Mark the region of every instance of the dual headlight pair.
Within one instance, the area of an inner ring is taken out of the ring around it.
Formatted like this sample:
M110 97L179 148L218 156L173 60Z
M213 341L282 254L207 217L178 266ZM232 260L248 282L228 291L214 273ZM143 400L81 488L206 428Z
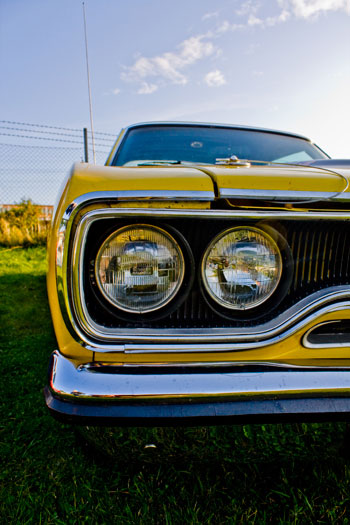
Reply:
M95 265L95 273L98 286L106 300L121 311L136 314L154 312L164 307L176 298L184 282L187 258L184 254L179 242L167 231L153 225L137 224L123 227L111 234L103 243L98 252ZM206 292L213 301L225 309L239 311L253 309L265 302L274 292L278 286L282 272L282 257L278 244L270 234L256 227L242 226L224 230L211 241L205 250L200 262L200 277Z

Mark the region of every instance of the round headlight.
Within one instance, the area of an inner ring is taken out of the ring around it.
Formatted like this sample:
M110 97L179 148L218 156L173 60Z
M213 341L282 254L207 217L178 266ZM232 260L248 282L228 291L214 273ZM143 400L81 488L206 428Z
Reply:
M252 227L237 227L220 233L209 245L202 260L202 278L205 288L212 299L226 308L233 310L245 310L255 308L267 300L277 288L282 272L282 257L277 244L272 237L262 230Z
M139 224L121 228L108 237L99 249L96 260L95 272L98 285L101 292L108 301L116 307L124 311L134 313L146 313L160 309L170 301L177 293L182 283L184 275L184 258L179 246L173 237L167 232L155 226Z

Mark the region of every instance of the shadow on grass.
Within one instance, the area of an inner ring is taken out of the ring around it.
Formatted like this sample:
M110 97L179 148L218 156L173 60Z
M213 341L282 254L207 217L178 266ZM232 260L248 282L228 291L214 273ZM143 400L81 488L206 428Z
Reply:
M340 423L304 424L232 425L192 428L179 428L129 429L84 427L76 429L76 443L82 450L86 461L91 461L104 478L106 487L113 488L113 481L117 475L121 487L127 487L127 492L139 501L149 497L159 510L162 498L169 509L169 502L176 502L176 507L188 509L183 514L173 508L168 514L162 511L162 517L170 516L178 524L186 515L190 522L203 523L210 516L209 523L243 522L255 518L258 522L299 519L311 522L313 517L326 522L342 517L348 506L349 458L341 452L342 448L349 445L346 424Z
M109 467L112 463L124 472L150 465L152 468L161 464L185 467L190 462L199 465L217 465L218 458L222 463L243 466L249 465L278 464L289 467L298 463L306 464L341 458L346 462L348 454L349 434L347 423L315 423L228 425L205 427L165 427L143 428L93 427L75 427L76 444L81 447L85 455L102 467ZM130 464L130 456L134 461Z

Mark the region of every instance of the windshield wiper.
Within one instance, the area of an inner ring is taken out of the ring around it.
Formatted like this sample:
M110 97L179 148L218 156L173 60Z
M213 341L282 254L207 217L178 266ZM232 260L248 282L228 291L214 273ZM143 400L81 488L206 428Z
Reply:
M180 160L148 160L146 161L137 163L137 166L145 166L164 165L178 165L182 164L182 161Z

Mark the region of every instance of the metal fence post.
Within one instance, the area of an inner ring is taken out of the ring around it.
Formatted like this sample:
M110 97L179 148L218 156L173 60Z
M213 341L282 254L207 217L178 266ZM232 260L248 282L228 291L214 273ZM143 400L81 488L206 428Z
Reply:
M87 164L89 162L88 157L88 135L87 128L83 128L84 147L84 160Z

